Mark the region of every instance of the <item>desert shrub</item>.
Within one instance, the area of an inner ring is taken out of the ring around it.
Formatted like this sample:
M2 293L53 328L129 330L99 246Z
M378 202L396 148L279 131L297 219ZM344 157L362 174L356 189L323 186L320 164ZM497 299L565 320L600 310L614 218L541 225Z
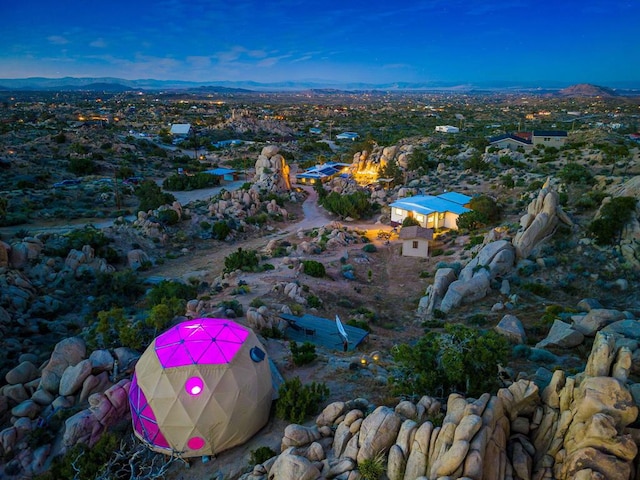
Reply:
M254 308L258 308L267 304L260 298L257 297L252 300L251 301L249 305L250 306Z
M219 306L222 307L226 310L232 310L236 316L236 317L240 317L244 314L242 305L236 300L234 299L232 300L226 300L219 303Z
M597 244L602 245L615 244L620 242L623 229L626 224L630 219L636 208L637 199L633 197L617 197L602 206L600 210L600 216L589 224L588 229L589 233L594 237Z
M317 412L320 405L329 394L329 390L325 384L313 382L304 386L298 376L290 380L286 380L281 386L279 390L279 397L276 404L276 416L289 422L301 424L304 422L305 418Z
M358 191L353 194L343 195L333 191L320 200L320 204L329 211L341 217L350 217L355 219L359 219L365 217L374 211L374 207L369 201L369 196L364 191Z
M69 163L68 170L72 173L79 175L89 175L95 173L97 170L97 166L94 160L90 158L72 158Z
M464 169L468 169L474 172L478 172L488 170L490 167L489 163L485 162L482 158L481 155L476 153L463 162Z
M121 437L115 433L107 432L101 436L97 443L91 448L84 443L80 443L73 446L62 456L55 458L49 471L33 478L39 480L75 479L80 480L93 480L103 471L104 465L109 459L113 453L119 449Z
M361 249L365 252L368 253L373 253L377 251L377 249L375 245L371 243L367 244Z
M125 314L124 308L112 308L109 310L98 312L95 322L86 330L85 335L87 339L87 344L93 349L98 349L113 348L122 346L131 348L135 350L141 348L143 339L141 326L132 322Z
M175 317L175 313L167 304L161 303L160 304L153 306L150 311L148 316L145 321L146 325L154 329L156 332L165 330L170 324Z
M231 228L226 221L219 221L212 225L212 234L213 238L222 241L226 239L231 232Z
M515 182L512 175L510 174L505 174L500 177L500 183L504 186L508 188L512 188L515 186Z
M176 281L164 280L151 288L146 297L148 305L152 307L162 303L166 303L168 299L174 298L186 301L195 298L197 294L197 287Z
M292 360L295 366L301 366L313 362L317 357L316 349L315 345L309 342L305 342L300 345L294 341L290 341L290 348L292 356Z
M236 270L251 271L257 269L259 263L259 259L255 250L243 250L240 246L237 251L230 254L224 260L225 267L223 272L228 273Z
M458 324L445 324L445 333L430 332L424 335L415 345L403 344L394 347L393 354L396 366L390 381L394 394L407 395L439 394L445 398L450 392L460 392L472 396L480 395L485 392L492 392L499 386L497 365L506 362L510 350L506 339L492 330L482 333L473 328Z
M415 226L420 226L420 222L412 216L409 216L404 218L402 223L402 227Z
M139 200L139 211L146 211L156 209L162 205L171 204L175 201L175 197L169 193L163 192L161 188L152 180L144 180L135 190L135 194Z
M534 282L528 282L521 285L522 288L536 295L546 297L551 293L551 288L548 286L540 283Z
M321 299L314 295L309 295L307 298L307 306L310 308L322 308L323 303L322 303Z
M377 480L382 479L386 469L385 460L385 456L383 452L380 452L379 454L371 458L366 459L358 463L358 470L363 480Z
M94 281L85 283L79 286L78 291L96 297L91 306L94 311L109 309L113 307L123 307L132 305L144 292L145 288L137 274L132 269L128 269L121 271L117 271L113 273L98 273ZM82 289L83 285L86 289Z
M433 248L431 251L431 256L434 257L440 256L444 254L444 249L440 248Z
M527 188L527 191L535 191L541 189L545 183L541 180L534 180L529 183L529 184Z
M262 446L254 450L251 450L249 464L252 466L258 465L263 463L277 455L277 453L268 446Z
M178 223L179 219L179 214L175 210L171 209L166 209L158 211L157 218L161 224L170 226Z
M564 166L560 172L558 172L558 177L568 184L583 184L592 185L595 181L592 174L586 166L573 162L571 162Z
M483 214L489 222L497 222L501 217L501 206L491 197L487 195L477 195L472 198L469 203L469 208L474 211Z
M310 276L318 278L322 278L326 275L326 271L324 265L320 262L313 260L302 260L303 268L304 273Z

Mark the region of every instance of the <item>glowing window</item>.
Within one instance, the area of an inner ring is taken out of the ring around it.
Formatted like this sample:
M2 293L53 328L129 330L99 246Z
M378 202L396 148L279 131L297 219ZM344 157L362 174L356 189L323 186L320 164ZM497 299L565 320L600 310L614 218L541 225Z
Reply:
M417 214L416 213L415 218L418 222L423 222L424 218L423 215L419 214Z
M202 448L205 444L205 440L201 437L193 437L188 440L187 445L190 449L194 450L198 450Z
M193 396L196 396L202 393L204 384L202 379L198 377L190 377L185 384L185 388L186 392Z
M396 208L395 211L396 215L402 216L404 212L403 211L402 209Z

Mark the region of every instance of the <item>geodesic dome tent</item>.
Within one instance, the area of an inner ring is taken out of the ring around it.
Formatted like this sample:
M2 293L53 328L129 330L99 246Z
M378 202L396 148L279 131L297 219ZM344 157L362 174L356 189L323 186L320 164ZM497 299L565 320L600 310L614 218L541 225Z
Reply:
M130 388L129 397L134 433L154 451L185 457L212 455L245 442L266 424L269 417L273 392L270 365L264 348L252 330L227 319L202 318L183 322L162 333L150 344L137 363Z

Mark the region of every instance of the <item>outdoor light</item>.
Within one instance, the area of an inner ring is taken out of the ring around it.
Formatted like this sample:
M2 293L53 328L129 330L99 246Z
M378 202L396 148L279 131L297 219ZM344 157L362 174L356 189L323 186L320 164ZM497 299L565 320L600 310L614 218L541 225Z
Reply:
M190 449L194 450L198 450L202 448L205 444L205 440L201 437L193 437L188 440L187 445Z
M202 393L204 384L202 379L199 377L190 377L185 384L185 389L187 393L193 396L196 396Z
M373 361L377 363L380 359L380 353L376 351L377 352L373 352L371 356L372 356Z
M366 366L368 362L366 357L364 356L362 356L360 360L360 362L362 366Z

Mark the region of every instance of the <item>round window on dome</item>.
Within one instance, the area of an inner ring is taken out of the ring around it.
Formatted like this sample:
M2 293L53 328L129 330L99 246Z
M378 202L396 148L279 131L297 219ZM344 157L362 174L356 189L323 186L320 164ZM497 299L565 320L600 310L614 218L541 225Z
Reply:
M199 377L190 377L185 384L185 389L187 393L193 396L197 396L201 394L203 390L204 384L203 380Z

